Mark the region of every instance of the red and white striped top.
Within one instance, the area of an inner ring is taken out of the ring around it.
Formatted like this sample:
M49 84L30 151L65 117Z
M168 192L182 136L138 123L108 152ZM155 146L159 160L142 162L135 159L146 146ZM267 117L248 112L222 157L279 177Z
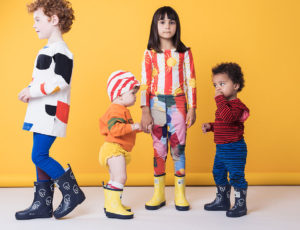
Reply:
M146 50L144 54L144 59L142 65L141 95L141 106L149 106L149 100L150 94L157 95L179 95L185 93L187 98L189 108L196 108L196 81L194 65L191 49L183 53L176 52L175 48L170 50L164 50L163 53L158 53L153 50Z

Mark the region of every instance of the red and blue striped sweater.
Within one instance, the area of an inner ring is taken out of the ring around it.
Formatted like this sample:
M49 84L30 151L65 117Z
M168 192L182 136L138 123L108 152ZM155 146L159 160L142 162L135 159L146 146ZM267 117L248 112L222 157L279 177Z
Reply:
M217 108L215 115L215 123L208 123L211 125L211 129L209 131L214 131L214 140L216 144L222 144L235 142L240 140L243 138L244 130L244 122L249 116L249 109L237 98L229 101L222 95L218 95L220 96L215 97Z

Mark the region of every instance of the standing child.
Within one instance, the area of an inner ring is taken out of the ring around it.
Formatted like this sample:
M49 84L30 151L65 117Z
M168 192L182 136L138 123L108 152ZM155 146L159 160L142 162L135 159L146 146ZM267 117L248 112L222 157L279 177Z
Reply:
M62 34L68 32L71 28L74 19L73 10L69 2L64 0L37 0L28 5L28 12L33 13L34 21L34 28L40 39L48 39L47 45L40 50L37 56L33 72L33 79L29 86L22 90L19 94L19 99L28 104L27 111L23 127L24 130L33 132L33 139L32 160L36 166L37 180L34 184L35 188L34 199L32 205L26 210L17 212L15 216L19 220L41 218L51 218L54 213L55 218L59 218L63 217L72 211L76 206L84 201L85 197L78 185L70 166L65 170L59 163L49 156L49 151L56 138L65 136L68 119L70 100L70 86L73 64L73 56L63 39ZM53 212L52 202L54 190L53 179L56 184L62 193L63 198L57 209Z
M217 66L212 69L213 75L213 84L215 88L215 98L217 109L214 123L203 123L202 128L203 132L213 131L216 145L216 152L213 170L213 174L217 189L216 199L211 203L205 205L203 209L210 211L217 211L221 210L226 211L226 215L229 217L239 217L247 214L247 210L246 203L247 183L244 172L245 168L247 153L247 147L243 137L244 129L244 123L249 115L249 110L237 97L237 93L241 91L244 86L243 74L239 65L234 63L224 63ZM231 184L234 188L235 192L235 205L230 209L230 198ZM227 178L227 177L229 171L230 185Z
M170 7L166 6L158 9L153 16L147 50L145 51L142 69L141 103L142 109L142 129L146 132L151 132L153 141L154 153L154 194L151 200L146 203L145 208L149 210L155 210L165 205L165 166L168 150L168 140L170 143L170 148L175 170L175 205L176 209L182 211L189 210L189 204L185 197L185 149L187 128L191 127L194 123L196 118L196 90L194 65L191 50L184 45L180 39L180 24L178 14Z
M117 71L112 73L107 82L107 92L111 102L112 102L105 114L100 118L100 133L106 136L105 141L100 150L99 159L101 165L109 167L110 180L107 185L103 185L105 199L104 210L105 213L108 218L127 219L134 218L130 208L122 205L121 200L123 189L127 179L126 170L126 164L128 164L130 160L130 152L135 144L136 132L140 131L140 123L133 123L130 112L127 108L135 104L136 98L136 94L140 85L131 72Z

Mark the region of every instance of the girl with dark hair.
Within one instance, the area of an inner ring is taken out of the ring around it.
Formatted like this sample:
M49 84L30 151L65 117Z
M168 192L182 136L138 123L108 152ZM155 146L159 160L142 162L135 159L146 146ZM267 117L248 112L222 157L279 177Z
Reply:
M144 58L142 66L141 102L142 112L142 119L141 124L144 131L152 134L154 151L154 194L151 200L146 203L145 207L149 210L155 210L165 205L165 167L168 150L168 140L170 143L170 150L174 162L175 174L175 205L176 209L182 211L189 210L189 204L185 197L185 148L187 128L191 127L194 123L196 118L196 90L194 65L191 50L184 45L180 38L180 23L179 18L175 10L170 7L166 6L158 9L153 16L147 49L144 54Z

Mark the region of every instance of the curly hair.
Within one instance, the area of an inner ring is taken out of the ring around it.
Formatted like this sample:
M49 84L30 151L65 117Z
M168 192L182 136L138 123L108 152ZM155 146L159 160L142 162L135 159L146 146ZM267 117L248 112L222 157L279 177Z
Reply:
M222 63L212 68L212 72L214 76L215 75L222 73L226 73L233 83L238 84L239 84L239 87L238 92L240 92L244 86L244 81L243 74L241 68L238 64L230 62L228 63Z
M35 1L27 5L28 11L30 13L32 13L40 8L42 8L45 15L49 17L50 17L56 14L59 19L59 21L58 25L60 29L61 32L64 33L68 32L71 28L74 18L75 20L74 12L69 1L65 0L35 0Z

